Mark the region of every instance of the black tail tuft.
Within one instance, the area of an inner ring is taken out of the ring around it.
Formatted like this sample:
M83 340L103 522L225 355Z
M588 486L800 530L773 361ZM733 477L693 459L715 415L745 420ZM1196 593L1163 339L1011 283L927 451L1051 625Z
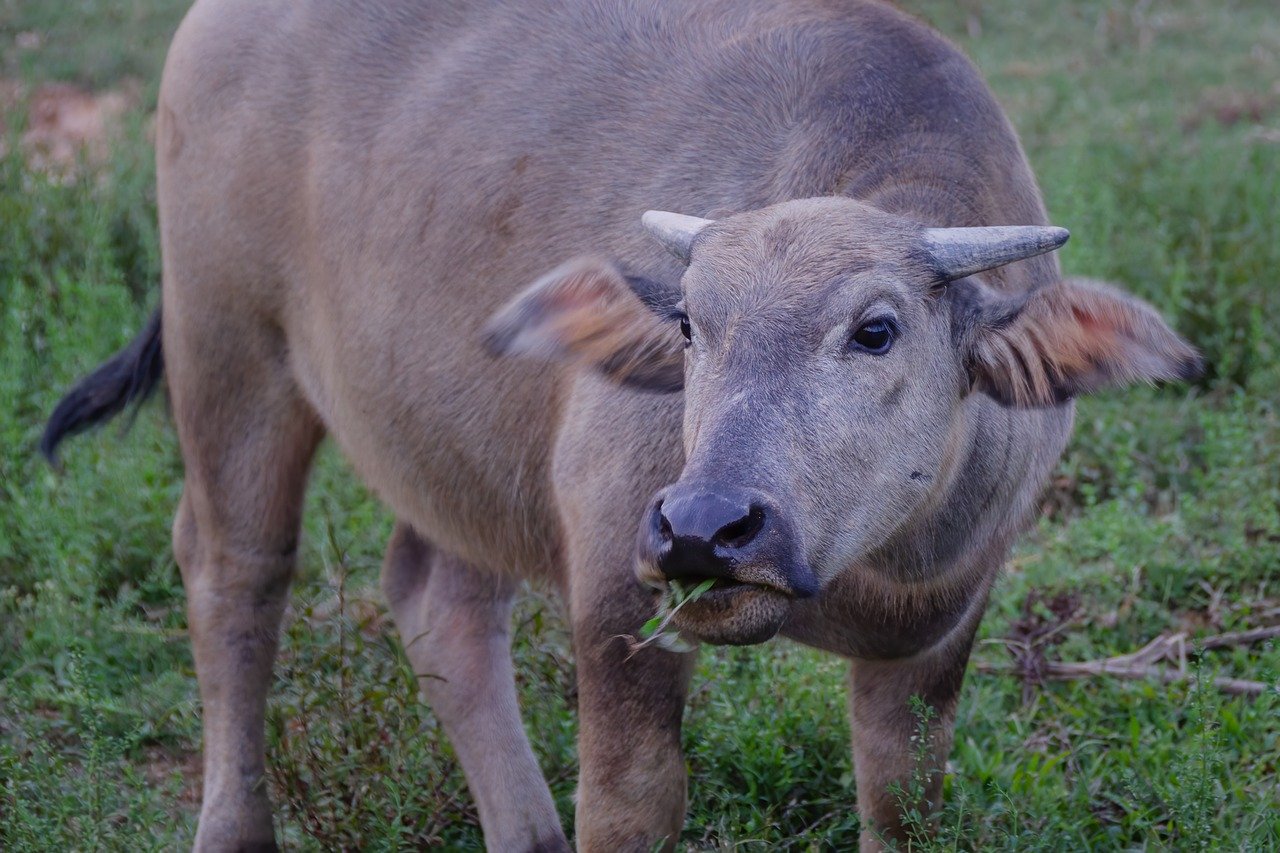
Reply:
M58 404L48 421L40 443L40 451L52 465L57 466L57 448L64 439L104 422L118 414L131 403L139 405L155 390L163 373L163 358L161 342L161 315L158 308L140 334L123 349L74 386Z

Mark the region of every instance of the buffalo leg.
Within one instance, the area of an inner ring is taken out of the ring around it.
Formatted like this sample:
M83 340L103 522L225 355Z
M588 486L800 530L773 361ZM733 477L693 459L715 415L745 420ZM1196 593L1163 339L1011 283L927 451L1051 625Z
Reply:
M956 706L973 637L971 629L964 632L964 638L905 660L854 660L850 669L850 697L853 750L859 810L862 826L860 849L865 852L907 846L919 834L932 832L935 813L940 806L944 767L952 745ZM904 814L913 809L923 818L919 824L904 821ZM922 724L926 728L923 744L918 737Z
M199 851L264 850L276 848L264 775L264 714L281 619L293 570L307 470L323 429L284 371L266 332L259 336L223 327L207 317L196 317L189 324L166 303L164 348L172 402L186 469L186 480L173 531L174 550L186 590L188 619L202 704L204 792L195 845Z
M652 851L659 843L665 851L674 849L685 818L687 776L680 744L682 717L694 656L648 647L629 657L628 643L617 635L637 633L640 625L655 612L653 599L634 579L629 570L612 579L590 571L590 567L610 564L590 559L574 565L571 606L579 688L579 748L580 770L575 834L580 851ZM620 565L616 555L611 565Z
M569 849L551 794L531 748L520 717L510 650L510 620L516 585L510 578L474 570L454 556L437 551L403 522L396 527L384 562L382 585L422 690L454 746L478 809L489 851L557 851Z

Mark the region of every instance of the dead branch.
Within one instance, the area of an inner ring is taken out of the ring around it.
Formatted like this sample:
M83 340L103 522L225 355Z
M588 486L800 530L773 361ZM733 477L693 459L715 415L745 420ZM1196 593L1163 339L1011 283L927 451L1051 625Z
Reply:
M1280 625L1253 628L1245 631L1226 633L1203 638L1200 643L1205 650L1232 646L1247 645L1268 639L1280 637Z
M1159 636L1135 652L1096 660L1077 662L1045 661L1039 673L1040 677L1050 680L1074 680L1092 677L1107 676L1136 680L1154 679L1166 683L1186 682L1193 677L1187 670L1186 661L1189 638L1184 632ZM1204 637L1198 645L1205 650L1247 645L1280 636L1280 626L1271 626ZM1280 685L1269 685L1264 682L1216 676L1211 682L1216 688L1231 695L1258 696L1271 689L1280 689ZM1020 674L1017 665L1002 665L979 661L974 665L977 671L989 674ZM1026 644L1017 640L1006 641L996 640L1010 647L1016 652Z

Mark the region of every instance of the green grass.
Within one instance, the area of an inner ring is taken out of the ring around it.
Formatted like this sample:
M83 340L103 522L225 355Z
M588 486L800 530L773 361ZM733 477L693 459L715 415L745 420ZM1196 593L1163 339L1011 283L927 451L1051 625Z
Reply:
M1271 2L1002 2L915 0L906 4L953 36L984 70L1020 130L1055 220L1074 231L1062 257L1068 272L1113 280L1152 301L1207 354L1211 371L1197 386L1123 392L1081 402L1076 435L1047 495L1044 516L1017 551L984 623L974 661L999 666L1010 660L996 639L1051 627L1069 609L1075 617L1040 649L1051 660L1082 660L1129 652L1163 632L1217 633L1280 620L1280 281L1280 18ZM143 130L165 44L184 7L177 1L0 2L0 74L28 82L57 79L100 88L141 80L143 99L103 177L54 181L28 171L15 143L21 115L6 116L10 153L0 160L0 847L13 850L174 848L189 844L194 831L199 716L180 586L167 539L182 469L163 406L150 405L127 435L115 426L68 446L65 474L55 476L33 454L42 419L66 385L134 335L158 296L151 157ZM965 849L1274 849L1280 845L1280 697L1226 697L1209 684L1215 674L1276 683L1280 649L1273 643L1193 655L1188 684L1109 679L1025 685L1010 675L971 672L962 703L938 847ZM269 713L272 779L282 838L294 849L479 847L481 838L459 769L429 710L416 699L402 649L373 589L391 520L326 449L313 480L301 571ZM847 849L857 836L841 661L790 644L704 652L684 733L693 792L684 840L691 849ZM518 611L517 667L528 727L568 826L575 772L573 667L558 603L533 593ZM39 49L15 47L17 33L41 32Z

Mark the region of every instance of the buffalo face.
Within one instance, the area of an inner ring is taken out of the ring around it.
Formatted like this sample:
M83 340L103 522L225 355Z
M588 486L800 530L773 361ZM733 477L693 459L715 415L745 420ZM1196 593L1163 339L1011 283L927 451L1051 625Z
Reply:
M492 351L588 364L622 384L666 393L683 391L685 467L679 478L652 497L637 527L637 577L650 586L713 580L710 590L679 610L676 626L712 643L751 643L770 638L783 626L795 602L816 595L842 572L875 571L873 555L950 489L973 437L962 409L971 393L983 392L1009 407L1048 407L1107 384L1183 377L1193 372L1199 359L1148 306L1103 285L1065 279L1025 294L988 287L972 274L1051 251L1066 239L1065 231L1048 227L932 229L846 198L821 198L788 202L714 221L651 211L645 227L687 267L678 285L663 287L648 279L626 278L608 262L580 258L543 277L499 313L486 329Z

